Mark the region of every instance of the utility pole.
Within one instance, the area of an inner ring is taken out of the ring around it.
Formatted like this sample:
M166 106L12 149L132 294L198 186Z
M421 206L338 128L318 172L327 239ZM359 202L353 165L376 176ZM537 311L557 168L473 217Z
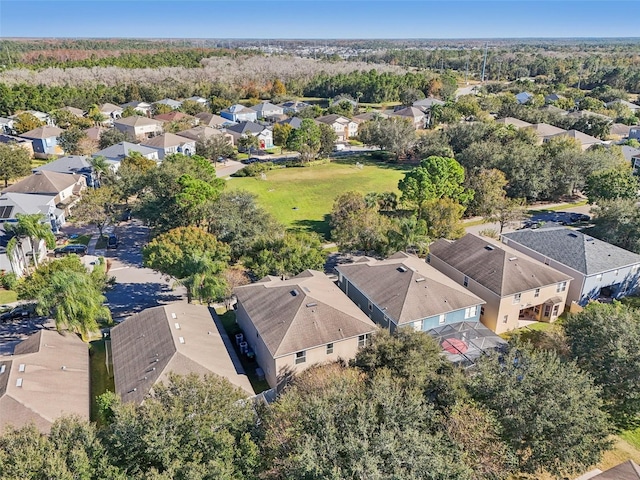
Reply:
M469 56L468 56L466 61L465 76L465 85L468 85L468 79L469 61Z
M481 83L484 83L485 77L486 65L487 57L488 45L488 41L485 45L485 49L484 56L482 71L481 79Z

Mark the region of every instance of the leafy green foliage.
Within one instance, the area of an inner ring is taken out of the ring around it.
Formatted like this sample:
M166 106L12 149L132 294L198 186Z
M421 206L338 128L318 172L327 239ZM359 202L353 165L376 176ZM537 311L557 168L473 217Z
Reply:
M294 129L289 135L287 139L287 149L296 151L300 153L301 161L306 162L316 158L321 146L321 131L319 126L311 119L304 119L298 129Z
M98 229L99 235L103 236L104 228L114 222L118 216L118 200L114 188L110 186L104 186L100 188L89 190L83 194L81 199L74 208L72 220L79 224L86 224L94 226Z
M7 233L15 235L18 238L27 238L30 244L34 266L37 268L39 263L38 259L40 251L40 241L45 240L46 246L52 249L55 245L55 238L45 215L40 213L36 214L26 214L18 213L16 216L17 223L8 223L5 227ZM26 252L22 252L24 257L26 258ZM13 249L8 249L9 253ZM19 247L22 248L22 243Z
M14 123L14 129L19 135L27 132L37 128L46 124L30 113L26 112L19 114L16 119Z
M196 143L196 150L197 154L215 162L220 158L225 158L231 156L234 150L232 145L224 135L212 135L207 138L199 138Z
M629 166L613 168L592 173L587 179L586 192L590 203L596 203L603 200L630 199L637 199L639 186L637 177L634 177Z
M72 127L62 133L59 138L59 145L67 155L77 155L82 153L81 144L80 144L83 139L87 139L87 135L84 131L77 127Z
M616 200L602 200L592 209L594 226L589 229L589 233L595 237L625 249L638 253L640 253L640 210L637 206L635 200L629 200L620 199Z
M385 150L393 153L398 159L404 156L415 145L417 138L415 129L409 120L401 117L390 117L388 118L378 118L365 122L359 128L358 133L358 137L360 141L368 145L378 146L381 150Z
M0 177L4 182L6 188L8 186L8 182L21 177L29 175L31 171L31 157L28 151L21 146L9 143L0 143Z

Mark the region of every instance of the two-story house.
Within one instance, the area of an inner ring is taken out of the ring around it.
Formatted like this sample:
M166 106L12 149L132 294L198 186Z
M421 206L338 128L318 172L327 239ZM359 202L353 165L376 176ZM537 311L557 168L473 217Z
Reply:
M159 158L157 149L148 147L141 145L128 142L121 142L99 151L92 155L93 158L99 157L103 157L111 164L113 169L116 170L119 168L120 162L133 153L139 154L148 159L158 161Z
M569 306L573 301L583 307L590 301L600 298L617 299L637 292L640 275L640 255L634 253L571 229L560 227L559 228L525 229L502 235L502 242L512 248L574 278L569 286L566 301Z
M256 111L258 119L271 119L283 115L284 111L282 107L274 105L269 102L262 102L258 104L251 107L252 110Z
M171 133L166 133L144 141L141 145L157 150L159 159L162 160L168 155L176 153L180 153L189 156L195 154L196 144L196 140Z
M335 114L330 114L315 119L316 121L330 126L336 133L338 141L345 141L353 137L357 136L358 130L358 122L343 116Z
M225 132L233 136L233 143L237 145L239 139L244 136L252 135L258 138L258 148L263 149L273 148L273 133L271 129L259 124L252 122L242 122L235 125L226 127Z
M142 140L162 134L164 122L145 117L133 115L129 117L118 119L113 122L115 128L124 133L128 133L134 138Z
M547 322L555 321L564 310L568 291L572 276L565 274L504 245L486 238L469 234L455 241L440 239L431 245L427 260L434 267L484 300L486 304L481 307L480 321L497 334L517 328L520 320L533 320Z
M19 136L32 142L33 151L36 158L42 158L47 159L51 156L57 156L62 155L65 153L58 143L58 137L65 131L54 126L45 125L24 133Z
M79 198L80 193L87 187L84 175L74 174L68 174L42 170L36 172L29 176L2 190L2 194L11 192L35 195L54 196L54 202L58 208L68 210Z
M233 122L255 122L258 117L256 111L246 107L240 104L235 104L225 109L220 112L220 116Z
M236 320L244 334L244 338L263 371L270 386L275 387L284 384L291 375L314 364L354 358L359 348L368 344L371 335L378 327L322 272L307 270L286 281L275 277L266 277L256 283L235 288L234 292L237 298Z

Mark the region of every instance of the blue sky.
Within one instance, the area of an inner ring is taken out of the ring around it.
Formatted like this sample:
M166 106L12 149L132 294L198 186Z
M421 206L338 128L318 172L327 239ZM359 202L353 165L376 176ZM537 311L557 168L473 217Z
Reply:
M131 37L154 38L491 38L556 37L640 37L640 28L637 17L638 0L616 1L563 0L441 1L344 0L250 1L228 0L136 0L122 1L100 0L35 1L25 0L0 0L0 37Z

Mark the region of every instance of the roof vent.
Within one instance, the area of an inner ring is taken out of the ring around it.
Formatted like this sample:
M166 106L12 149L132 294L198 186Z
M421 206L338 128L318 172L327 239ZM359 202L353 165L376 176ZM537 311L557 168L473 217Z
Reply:
M172 319L176 319L177 317L175 313L173 313L171 314L172 318Z
M6 368L6 367L7 366L4 365L0 366L0 374L3 374L5 372Z
M573 238L577 238L578 236L574 233L570 233L567 235Z
M308 307L308 308L317 306L317 303L313 302L314 303L308 303L307 302L306 307Z
M400 272L407 272L407 268L403 266L400 266L396 269Z
M511 257L510 256L509 261L513 261L517 260L517 257Z
M415 281L418 282L416 283L423 282L426 280L424 277L419 277L418 279L417 277Z
M493 251L495 248L494 246L490 245L486 245L484 248L489 251Z
M290 292L293 297L294 295L294 297L299 295L299 294L298 290L295 289Z
M61 370L66 371L66 366L63 365L61 368Z
M175 327L178 331L180 328L180 324L176 322L175 325Z
M591 237L587 237L586 240L588 242L593 242L594 240L595 239Z
M185 340L184 337L179 337L179 341L181 344L185 344Z
M16 383L16 387L22 387L23 383L23 379L21 378L17 378Z
M25 364L20 364L19 367L19 372L25 372Z
M305 292L310 293L310 290L305 286L302 287L302 288Z

